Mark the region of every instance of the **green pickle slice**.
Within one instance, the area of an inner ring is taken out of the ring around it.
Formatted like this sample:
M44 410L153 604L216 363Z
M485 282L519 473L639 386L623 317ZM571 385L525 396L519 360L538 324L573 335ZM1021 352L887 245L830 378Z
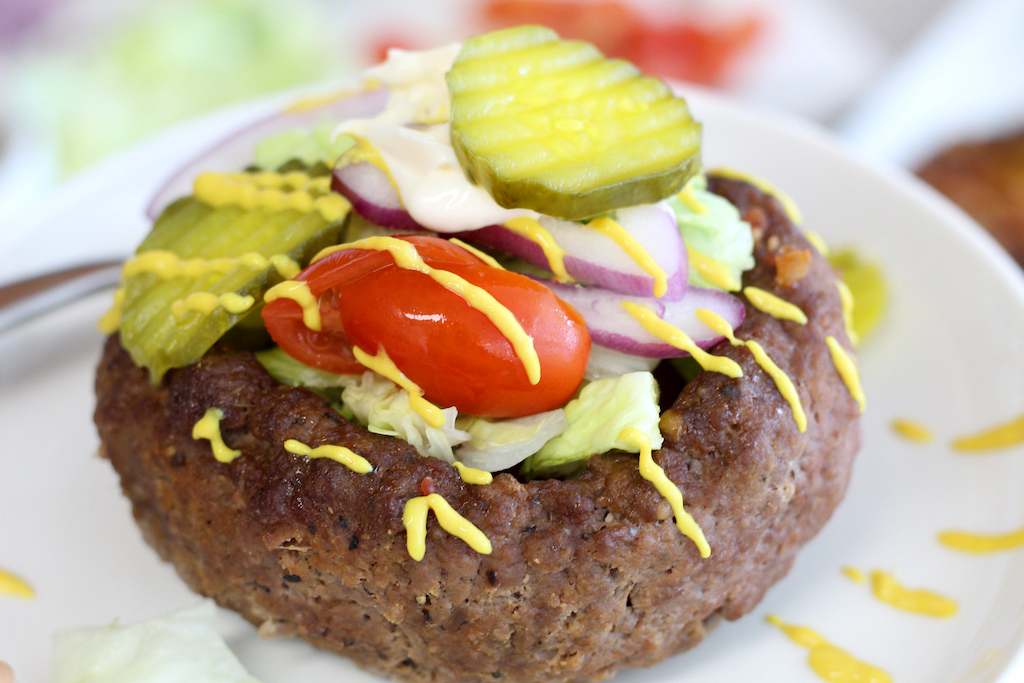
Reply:
M487 189L500 206L526 208L564 219L577 220L617 208L658 201L677 193L700 167L701 125L694 121L685 100L674 95L662 81L642 75L631 63L606 58L593 45L580 41L562 41L553 30L539 26L519 26L467 39L446 78L451 95L452 144L469 179Z
M295 209L245 208L235 205L213 207L193 197L186 197L170 205L158 219L150 233L137 250L137 255L156 250L171 251L183 260L197 259L206 262L226 258L219 267L197 268L197 272L167 276L150 270L143 270L124 278L119 330L121 342L137 364L148 369L153 382L158 382L168 370L196 362L226 333L242 320L244 325L256 322L265 291L284 279L271 257L284 256L303 266L321 249L339 241L345 224L344 217L330 222L316 211L305 212ZM220 303L209 312L183 307L183 302L196 293L207 293L215 298L227 294L253 298L252 305L233 313ZM251 258L250 254L260 254L267 261L262 266Z

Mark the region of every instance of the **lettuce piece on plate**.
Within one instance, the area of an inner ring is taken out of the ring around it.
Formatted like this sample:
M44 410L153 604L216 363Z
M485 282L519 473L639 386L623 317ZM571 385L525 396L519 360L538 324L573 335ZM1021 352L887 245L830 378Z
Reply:
M584 467L590 456L614 450L637 452L637 447L631 443L617 440L619 435L624 429L631 427L639 428L648 436L654 449L660 448L663 441L659 426L660 417L658 384L650 372L632 372L619 377L598 380L588 383L565 408L568 426L565 432L549 441L523 464L523 473L529 477L569 475Z
M259 683L257 679L249 675L215 629L215 604L209 599L196 605L165 616L130 625L112 624L108 626L90 627L58 633L55 637L54 662L54 683L209 683Z

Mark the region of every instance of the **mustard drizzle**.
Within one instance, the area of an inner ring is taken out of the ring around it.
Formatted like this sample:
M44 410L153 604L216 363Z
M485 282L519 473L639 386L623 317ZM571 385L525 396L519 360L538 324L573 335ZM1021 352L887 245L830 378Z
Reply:
M847 283L841 279L836 279L835 283L839 295L845 331L851 343L856 347L859 343L859 336L854 329L853 316L855 301L853 294Z
M691 247L687 247L687 252L689 265L702 277L714 286L729 292L734 292L740 290L741 284L726 266Z
M353 242L324 249L313 258L314 263L337 251L349 249L364 249L390 252L398 267L416 271L427 275L447 289L463 298L468 304L485 315L507 339L523 365L530 383L535 385L539 382L541 369L533 341L511 311L500 303L487 291L450 272L430 267L420 257L412 243L391 237L374 236Z
M871 587L875 597L893 607L912 613L939 618L947 618L957 614L958 606L955 601L932 591L924 589L909 589L900 584L893 575L879 570L873 570L870 574Z
M1018 530L1002 534L983 534L956 530L941 532L938 537L939 542L952 549L970 553L979 554L998 552L1024 547L1024 527Z
M743 290L745 296L755 308L775 318L795 322L802 325L808 322L806 314L797 306L763 289L747 285Z
M934 437L930 429L926 426L917 422L906 419L901 419L897 418L892 420L890 424L891 429L897 434L905 439L921 443L928 443L932 441Z
M230 313L239 314L248 310L255 304L255 297L248 295L240 295L234 292L229 292L219 296L209 292L194 292L184 299L177 300L172 303L171 311L175 318L181 320L190 311L197 311L203 314L211 314L217 307L222 307Z
M763 192L773 196L778 200L793 223L798 226L804 221L798 206L789 195L776 188L763 179L745 172L730 168L718 168L713 171L714 175L730 179L747 182Z
M668 285L666 272L657 263L651 255L639 242L635 237L616 221L608 217L600 217L586 224L590 228L611 239L634 261L640 269L652 277L654 281L653 288L653 295L657 298L663 297L667 291Z
M368 368L389 379L409 393L410 407L432 427L439 428L443 427L445 423L445 417L443 411L437 406L423 398L423 390L408 378L391 360L382 346L376 355L371 355L357 346L353 346L353 354L358 362Z
M274 255L268 258L257 252L249 252L233 258L225 257L214 259L185 259L168 250L152 250L136 255L125 264L122 274L123 279L142 273L152 273L165 280L180 276L191 278L197 278L210 273L228 273L239 267L245 267L254 270L262 270L272 267L284 278L293 278L302 270L296 261L284 254Z
M627 312L637 320L645 330L665 342L675 347L688 352L704 370L721 373L733 378L741 377L743 373L739 365L734 361L726 357L710 354L703 350L683 331L658 317L654 311L636 303L626 301L621 304Z
M833 362L848 390L857 403L861 412L865 411L866 403L866 398L861 386L858 372L854 361L834 336L828 335L825 340L829 348Z
M677 193L676 198L691 211L695 214L702 215L707 215L711 212L695 195L691 181L686 183L681 191Z
M957 450L967 452L972 452L1005 448L1019 445L1024 443L1024 414L1014 419L977 433L962 437L953 440L952 447Z
M788 624L772 614L765 619L771 624L779 628L794 642L810 650L808 657L808 663L814 672L824 680L834 683L892 683L892 678L888 673L872 665L858 659L846 651L832 644L815 631L807 627Z
M676 525L680 532L695 543L702 558L710 558L711 550L701 528L685 508L682 492L677 485L668 478L662 467L653 460L651 440L643 431L635 427L630 427L623 430L618 436L618 440L631 443L639 447L639 470L642 477L653 484L662 496L669 502L676 519Z
M348 212L350 205L346 199L339 194L329 191L329 179L312 178L300 172L286 174L262 173L257 174L204 172L194 180L193 194L196 198L213 207L236 205L246 209L263 208L271 210L291 209L304 213L318 212L325 221L332 222L342 219Z
M241 451L229 448L224 442L220 429L220 422L223 418L223 411L215 406L207 409L204 415L194 426L192 432L193 439L209 439L213 454L216 460L227 465L241 455Z
M468 466L461 462L455 461L453 466L458 472L462 480L468 484L477 485L486 485L492 483L493 479L492 473Z
M0 595L5 595L27 599L34 599L35 593L31 585L19 577L7 571L0 569Z
M303 322L308 329L315 331L321 331L322 323L317 299L313 296L307 282L295 280L285 280L266 291L264 295L264 301L268 303L280 298L289 299L296 302L301 308L303 312Z
M285 450L296 455L303 455L310 459L325 458L340 463L357 474L366 474L373 471L373 467L368 460L351 449L344 446L334 446L327 444L313 448L295 439L289 439L283 443Z
M551 234L535 218L523 216L511 219L503 224L506 228L524 237L539 246L548 262L549 269L554 274L556 279L561 282L574 282L573 278L567 273L564 262L566 252L555 240Z
M406 502L403 512L403 524L407 532L407 550L411 558L420 562L425 554L427 512L432 510L441 528L464 541L476 552L487 555L492 552L491 542L483 532L453 509L449 503L438 493L412 498Z
M730 324L720 316L707 309L699 309L694 313L699 320L717 333L725 337L734 346L746 346L751 352L756 363L772 378L783 397L790 406L799 432L806 432L807 418L797 391L791 379L776 364L756 341L750 340L745 341L737 339Z

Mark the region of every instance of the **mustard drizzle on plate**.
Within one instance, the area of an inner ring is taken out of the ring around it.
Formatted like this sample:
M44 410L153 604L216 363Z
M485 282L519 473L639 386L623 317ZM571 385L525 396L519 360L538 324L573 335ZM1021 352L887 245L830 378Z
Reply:
M0 595L5 595L30 600L35 597L35 592L29 583L23 579L7 571L0 569Z
M809 650L808 663L814 672L824 680L833 683L892 683L892 677L882 669L858 659L848 652L831 643L818 633L809 627L789 624L770 614L766 621L780 629L794 642Z

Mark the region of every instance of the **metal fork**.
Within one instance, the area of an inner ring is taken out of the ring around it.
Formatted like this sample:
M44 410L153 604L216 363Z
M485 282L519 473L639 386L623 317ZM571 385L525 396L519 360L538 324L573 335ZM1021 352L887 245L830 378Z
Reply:
M108 260L63 269L22 280L0 287L0 334L41 315L66 305L95 292L115 286L119 282L123 260Z

